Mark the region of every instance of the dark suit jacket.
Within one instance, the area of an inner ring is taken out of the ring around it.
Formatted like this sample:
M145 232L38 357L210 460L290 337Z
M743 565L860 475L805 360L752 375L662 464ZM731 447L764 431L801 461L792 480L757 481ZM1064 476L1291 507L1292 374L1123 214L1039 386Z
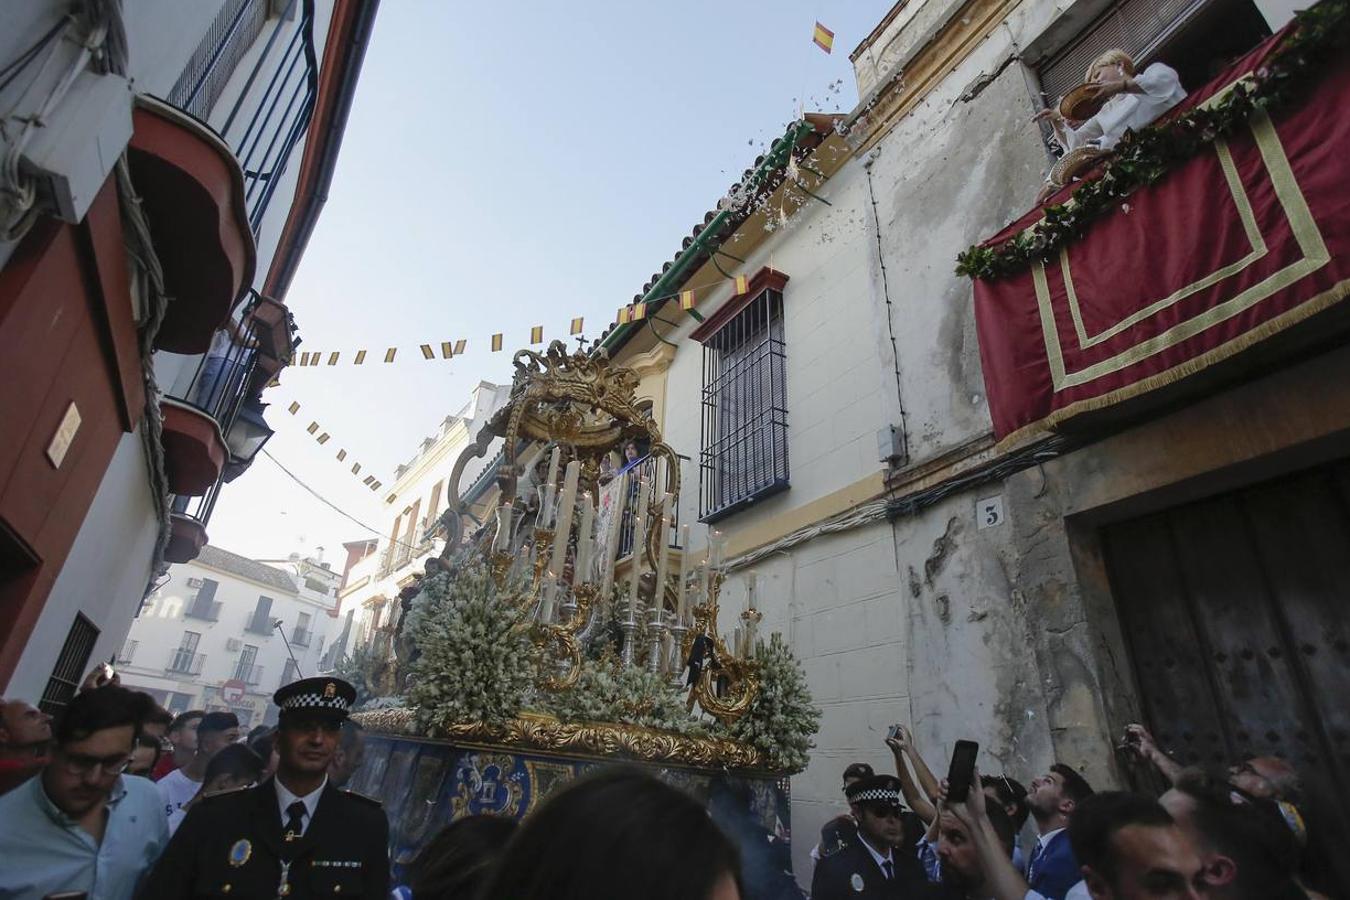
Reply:
M811 896L812 900L905 900L923 896L927 882L920 863L914 855L901 848L892 852L896 878L888 881L868 850L859 843L854 843L817 862L813 875ZM860 881L862 890L856 887Z
M327 785L302 836L291 845L285 846L275 785L272 778L255 787L203 799L189 812L138 894L144 900L231 896L245 898L275 898L281 881L283 857L290 859L288 900L325 896L359 897L365 900L386 900L389 890L388 821L378 802Z
M1058 833L1050 840L1040 858L1035 858L1036 844L1031 845L1029 859L1035 860L1028 868L1028 886L1050 900L1063 900L1068 891L1082 879L1080 867L1071 847L1066 829Z

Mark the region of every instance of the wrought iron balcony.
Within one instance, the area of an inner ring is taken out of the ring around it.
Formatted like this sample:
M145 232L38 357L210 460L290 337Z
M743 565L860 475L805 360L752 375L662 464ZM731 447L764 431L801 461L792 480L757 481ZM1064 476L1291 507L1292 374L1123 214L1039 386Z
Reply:
M295 628L292 633L290 641L294 646L307 647L310 645L313 635L312 631L305 629Z
M231 678L241 681L250 686L259 684L263 676L264 666L239 662L235 667Z
M167 672L172 674L196 676L201 674L206 654L197 653L180 648L171 651L168 663L165 667Z
M619 558L631 555L633 548L636 512L639 501L639 477L645 475L651 479L649 456L644 456L626 468L632 475L629 488L629 493L620 524L618 554ZM673 549L682 549L679 539L680 529L678 504L671 504L672 521L667 538L669 547ZM664 485L658 485L652 479L649 484L649 507L654 509L665 490ZM681 461L689 461L689 457L676 454Z
M313 39L314 0L289 0L247 74L228 113L219 116L216 105L266 27L274 0L229 0L168 98L172 104L204 121L219 122L219 133L237 157L244 174L244 190L250 228L257 237L269 204L294 151L308 129L316 104L319 66Z
M124 665L132 663L139 645L139 640L128 639L119 653L116 660L119 665Z
M195 600L188 604L184 612L184 617L213 622L218 621L222 605L221 601L199 601Z
M271 635L274 629L273 620L270 615L261 615L253 614L249 619L245 626L246 631L253 634L264 635Z

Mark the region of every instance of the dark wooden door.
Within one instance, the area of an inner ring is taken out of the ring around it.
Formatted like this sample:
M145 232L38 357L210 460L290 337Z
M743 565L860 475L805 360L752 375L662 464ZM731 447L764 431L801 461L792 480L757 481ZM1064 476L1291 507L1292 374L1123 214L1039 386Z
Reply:
M1318 816L1324 828L1344 835L1350 800L1350 631L1350 461L1344 461L1107 527L1101 532L1111 583L1133 664L1143 713L1160 746L1183 763L1215 767L1256 756L1280 756L1299 768L1309 791L1332 819Z

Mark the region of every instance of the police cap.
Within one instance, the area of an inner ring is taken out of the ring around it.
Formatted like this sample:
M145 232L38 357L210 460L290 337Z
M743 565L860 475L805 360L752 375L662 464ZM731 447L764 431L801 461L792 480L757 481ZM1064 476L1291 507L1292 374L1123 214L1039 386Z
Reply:
M356 689L345 680L332 677L314 677L298 680L282 687L274 694L273 701L285 717L316 714L337 719L345 719L356 699Z

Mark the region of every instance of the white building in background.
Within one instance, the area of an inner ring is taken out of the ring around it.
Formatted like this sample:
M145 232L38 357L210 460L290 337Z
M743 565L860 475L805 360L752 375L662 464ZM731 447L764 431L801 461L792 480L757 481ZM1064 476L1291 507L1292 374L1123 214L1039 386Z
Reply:
M277 711L270 698L279 686L323 670L321 663L334 636L339 632L337 588L341 576L322 562L295 554L283 561L254 561L208 544L192 562L172 566L167 583L148 597L116 659L124 685L151 693L164 706L175 713L190 709L235 711L243 727L275 723Z
M391 623L400 589L424 570L425 559L441 553L445 546L445 534L428 535L447 507L453 469L462 452L474 441L483 425L507 402L511 386L480 382L463 408L442 420L438 432L424 439L414 457L395 470L395 481L385 501L391 515L380 539L346 544L354 559L350 558L339 595L342 608L348 611L340 654L370 643L377 628ZM465 494L485 473L500 452L501 439L494 439L485 449L483 455L468 462L459 481L460 491ZM474 527L471 521L465 523L466 532Z

